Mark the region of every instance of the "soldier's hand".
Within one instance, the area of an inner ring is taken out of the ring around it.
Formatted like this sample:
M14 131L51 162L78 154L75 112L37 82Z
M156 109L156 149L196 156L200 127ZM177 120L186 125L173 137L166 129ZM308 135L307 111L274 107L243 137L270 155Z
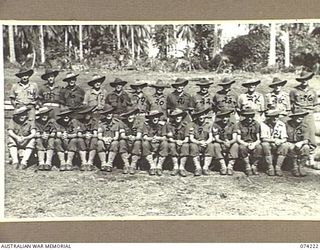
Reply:
M159 141L155 138L154 138L150 141L153 143L157 143Z
M304 142L302 141L295 143L295 145L297 148L301 148L303 146Z
M252 150L255 148L255 144L253 143L249 143L248 147L251 151Z
M62 137L62 133L61 132L57 132L57 137L60 138Z
M112 137L106 137L105 139L104 137L104 141L106 144L110 144L112 139L110 138Z
M53 131L51 134L50 132L50 137L55 137L55 133Z
M67 132L64 132L62 135L62 139L68 139L68 135Z
M36 135L37 138L41 138L41 133L39 132L37 132Z
M86 139L88 139L92 138L92 134L90 133L86 133L85 136Z
M231 145L229 141L225 141L224 144L228 149Z
M180 140L178 140L176 141L177 145L182 146L183 142Z

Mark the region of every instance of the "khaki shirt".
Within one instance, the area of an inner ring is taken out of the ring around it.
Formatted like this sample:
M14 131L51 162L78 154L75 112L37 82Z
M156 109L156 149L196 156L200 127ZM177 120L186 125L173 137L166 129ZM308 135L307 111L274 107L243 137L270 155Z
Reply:
M19 82L15 84L12 87L10 94L10 98L14 99L18 106L29 105L31 104L34 105L36 104L39 94L39 92L38 87L36 83L30 82L29 83L25 85Z

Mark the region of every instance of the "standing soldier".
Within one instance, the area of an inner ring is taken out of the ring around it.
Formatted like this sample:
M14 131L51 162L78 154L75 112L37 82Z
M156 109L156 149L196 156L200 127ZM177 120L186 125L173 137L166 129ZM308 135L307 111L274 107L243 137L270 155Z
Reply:
M19 167L26 170L28 161L31 155L34 148L35 141L34 136L35 138L36 131L35 127L34 120L29 118L29 114L30 108L25 106L23 106L16 109L13 114L13 117L9 124L8 129L8 133L9 137L8 144L9 152L12 159L12 164L14 168L18 169ZM18 149L23 149L24 151L23 157L19 166L19 162Z
M115 116L119 117L122 113L126 112L128 107L132 106L132 103L128 93L123 90L124 85L126 85L127 81L122 80L118 78L117 78L112 82L111 81L110 86L114 88L114 92L107 94L106 104L110 105L115 108L114 109L113 113L114 111Z
M57 153L60 161L60 171L71 171L73 168L73 159L75 154L78 150L77 143L78 145L78 133L80 129L80 126L78 121L72 118L71 114L75 111L68 108L63 108L58 115L57 123L59 127L57 131L56 148ZM65 160L65 155L67 155L67 160Z
M150 85L151 88L152 86L155 90L154 95L153 93L150 99L151 108L150 106L151 111L152 110L157 110L161 112L163 112L164 116L167 117L167 109L166 98L167 98L164 94L164 89L170 87L166 84L162 82L164 81L160 80L156 80L158 81L154 84Z
M214 158L219 160L220 166L220 175L233 175L233 170L235 162L238 157L239 144L237 142L237 133L235 129L235 122L230 121L230 117L234 110L235 109L230 109L221 109L217 112L216 116L217 120L213 125L213 134L215 138L214 149Z
M78 111L78 120L79 124L78 139L77 144L80 157L81 161L80 171L90 170L89 171L94 170L93 162L96 154L96 150L98 145L98 120L95 116L96 108L98 106L90 106ZM87 158L87 152L88 154L88 161Z
M276 77L274 77L272 83L268 86L273 89L272 90L271 92L266 94L266 108L269 109L276 110L280 111L280 117L284 117L287 116L288 112L291 108L289 94L283 91L282 88L287 82L287 80L282 80Z
M240 110L241 110L245 109L249 107L253 109L256 113L256 120L260 122L260 121L264 120L261 117L265 109L264 99L263 95L257 92L256 90L257 86L262 81L258 80L254 80L249 82L241 84L243 87L247 88L247 92L239 95L238 102L238 106Z
M35 72L31 69L26 69L22 68L19 72L15 74L21 80L17 83L13 84L12 88L11 89L10 96L11 104L15 107L13 108L18 108L24 106L30 108L29 116L34 119L35 117L35 111L37 107L38 95L38 88L37 84L29 81L29 79L32 75Z
M237 105L238 101L237 100L238 96L231 88L232 84L234 84L235 80L226 77L222 79L222 81L217 84L223 88L217 92L214 96L213 99L213 103L214 111L217 112L220 110L230 110L233 112L231 113L233 122L235 122L239 120L239 118L237 114Z
M56 118L56 114L57 114L60 108L61 104L61 87L55 84L55 80L59 72L58 70L46 69L45 73L40 77L45 81L46 81L39 89L39 105L41 106L45 106L50 108L53 109L53 117Z
M313 114L315 106L317 103L317 95L315 90L309 86L309 82L308 81L312 79L315 73L311 72L302 71L299 77L295 79L301 83L289 92L289 94L293 112L296 108L301 108L309 112L304 119L304 121L308 126L310 130L310 134L312 138L312 141L315 141L315 132L316 130L315 125L314 114ZM314 152L312 151L309 156L309 164L313 168L315 168L314 156Z
M101 171L111 172L113 163L119 148L119 140L120 120L113 117L114 108L110 105L106 105L104 110L100 111L101 119L99 124L98 135L99 140L98 143L98 149L97 149L101 164ZM108 159L107 157L108 154Z
M288 137L287 142L288 140L288 155L293 161L293 165L292 174L297 177L302 176L300 177L306 176L306 172L305 172L304 168L308 159L308 154L309 156L311 150L315 148L315 142L312 136L312 131L310 128L308 123L304 120L308 113L308 112L299 108L296 108L293 113L288 116L292 119L287 121L286 126L287 133Z
M149 98L143 91L144 88L147 87L147 83L138 80L134 83L130 84L130 88L131 87L133 91L131 95L131 101L133 106L138 108L139 110L139 114L143 115L147 114L150 110L150 106L151 106Z
M208 113L212 110L210 106L205 109L201 109L192 113L193 122L189 126L190 148L190 156L193 157L193 161L196 169L195 168L194 176L199 176L203 173L205 175L209 175L209 167L212 161L212 158L214 154L214 150L212 141L213 141L212 127L212 123L206 120ZM204 164L201 168L200 158L200 154L204 156Z
M184 91L185 86L188 84L188 80L180 78L177 78L175 82L173 84L172 82L172 87L176 89L173 92L167 96L167 114L170 115L173 110L176 109L180 109L183 111L188 112L189 110L192 106L192 98L189 94Z
M187 126L187 123L183 120L187 114L186 112L180 109L176 109L171 112L170 116L173 120L166 124L166 134L168 139L169 147L169 154L172 158L173 164L173 169L171 173L172 176L176 176L178 174L183 177L186 177L185 165L189 154L189 130ZM179 162L179 158L180 160L180 165Z
M263 122L261 122L261 143L263 152L266 162L268 166L267 175L272 176L276 175L278 176L282 176L281 168L287 153L286 145L287 137L286 125L280 119L279 121L280 110L268 110L265 114L266 120ZM275 168L273 165L273 156L277 156L277 161Z
M151 110L146 117L146 122L145 122L142 130L143 134L142 154L146 159L150 165L150 170L148 174L153 175L157 174L158 176L162 176L162 166L165 159L168 155L168 143L166 139L165 130L165 125L160 122L161 117L163 113L157 110ZM154 158L155 155L155 160Z
M95 107L96 107L96 110L102 110L104 107L106 102L107 92L106 90L101 88L102 84L105 80L106 77L95 74L94 76L93 74L92 80L88 82L88 85L92 88L85 92L83 104L88 106Z
M76 84L77 78L80 74L75 74L71 72L68 72L66 78L63 79L64 82L67 82L67 86L61 89L61 101L63 105L68 107L72 109L76 109L77 108L83 104L84 96L85 93L83 89L77 85Z
M133 175L135 173L137 166L137 162L141 155L142 125L140 120L135 117L139 111L137 108L133 108L126 112L122 114L123 121L120 125L120 131L119 152L124 163L123 174L127 174L128 172ZM131 155L131 164L129 164L129 158Z
M196 85L200 87L200 89L192 98L194 111L205 110L203 109L208 109L208 107L211 111L213 107L213 97L210 93L209 91L209 87L213 84L213 81L209 81L208 79L201 79Z
M38 170L52 170L52 161L54 153L55 146L56 134L58 126L54 118L50 118L50 112L52 112L52 109L45 106L36 111L36 118L35 122L36 130L36 147L38 158Z
M256 111L250 108L241 111L240 115L244 116L244 119L237 123L235 127L235 131L237 132L237 141L239 145L239 156L245 163L245 172L247 176L254 175L258 175L257 166L262 153L262 148L260 142L260 126L258 122L254 119Z

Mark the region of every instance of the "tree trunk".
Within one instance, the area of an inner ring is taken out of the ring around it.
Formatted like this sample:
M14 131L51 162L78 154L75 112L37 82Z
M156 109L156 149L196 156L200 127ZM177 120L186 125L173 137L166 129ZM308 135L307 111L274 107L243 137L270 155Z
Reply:
M13 26L11 25L8 26L9 36L9 59L11 63L16 63L15 46L14 41Z
M44 38L44 34L43 25L40 25L40 47L41 59L41 63L44 63L45 61L45 53Z
M310 23L309 26L308 32L311 33L312 33L312 32L314 28L314 23Z
M116 26L117 38L117 49L120 50L121 48L121 42L120 29L120 25L118 25Z
M269 55L268 66L274 66L276 63L276 30L275 23L271 23L270 32L270 46Z
M214 26L214 44L213 57L217 54L220 49L219 39L218 34L218 30L219 26L220 25L216 24Z
M285 67L289 67L290 65L290 43L289 30L287 27L284 33L284 38L285 54Z
M135 27L131 26L131 48L132 60L134 60L135 56L135 52L134 37L134 28Z
M81 62L83 59L83 42L82 44L83 38L82 29L82 25L79 25L79 58Z
M65 50L68 51L68 29L66 26L65 31Z

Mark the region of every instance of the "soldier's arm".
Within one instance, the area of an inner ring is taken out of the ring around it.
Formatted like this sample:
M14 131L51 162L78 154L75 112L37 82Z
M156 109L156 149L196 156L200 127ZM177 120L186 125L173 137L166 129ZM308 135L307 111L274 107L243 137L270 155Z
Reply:
M233 133L232 135L232 139L228 142L231 144L232 144L237 142L237 133Z
M166 99L167 113L168 115L171 114L172 110L174 106L172 100L171 101L171 97L169 94Z
M35 137L36 135L36 130L37 129L33 128L30 130L30 134L27 136L22 137L26 140L29 140Z
M295 106L295 91L293 90L291 90L289 94L289 98L291 105L291 110L294 110Z
M211 132L209 132L209 136L207 140L204 142L208 144L214 141L216 139L213 137L213 133Z
M119 135L120 137L119 132L120 131L115 131L115 136L111 139L114 141L118 141L119 139Z
M215 134L215 136L214 137L216 142L221 143L223 143L226 142L220 139L220 135L219 134Z
M15 133L12 129L9 129L8 132L9 136L16 140L20 140L18 139L21 137L16 134Z

